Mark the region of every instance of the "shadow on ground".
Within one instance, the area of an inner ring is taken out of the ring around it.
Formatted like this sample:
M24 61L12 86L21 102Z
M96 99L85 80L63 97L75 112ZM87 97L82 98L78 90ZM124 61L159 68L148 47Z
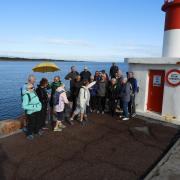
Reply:
M3 164L7 159L7 158L6 154L2 148L1 143L0 146L0 180L5 180L5 177L3 168Z
M5 151L0 152L0 157L2 160L0 168L0 174L2 171L2 178L10 179L42 179L85 180L135 180L140 178L153 164L162 154L169 144L171 140L177 132L177 129L159 124L149 123L139 119L135 119L125 122L116 119L112 119L109 115L99 116L93 113L90 117L93 123L88 124L85 128L77 123L72 127L68 127L62 132L56 132L46 131L42 137L37 137L32 142L25 139L24 135L22 133L6 138L0 140L1 145L0 149Z

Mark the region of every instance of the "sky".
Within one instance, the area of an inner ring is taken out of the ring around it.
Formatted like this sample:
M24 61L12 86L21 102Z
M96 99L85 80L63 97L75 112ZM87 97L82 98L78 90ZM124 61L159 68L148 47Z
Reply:
M164 25L164 14L161 10L161 7L164 1L162 0L78 0L0 0L0 56L13 56L35 58L46 58L70 60L108 61L121 61L126 57L161 57L163 39Z

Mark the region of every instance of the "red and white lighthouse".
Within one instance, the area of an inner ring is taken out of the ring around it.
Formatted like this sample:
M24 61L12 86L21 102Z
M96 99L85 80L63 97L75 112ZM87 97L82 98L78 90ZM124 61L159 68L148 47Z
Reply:
M165 24L165 28L163 44L163 49L162 56L165 57L180 57L180 0L165 0L163 7L162 5L162 9L165 13L166 12Z

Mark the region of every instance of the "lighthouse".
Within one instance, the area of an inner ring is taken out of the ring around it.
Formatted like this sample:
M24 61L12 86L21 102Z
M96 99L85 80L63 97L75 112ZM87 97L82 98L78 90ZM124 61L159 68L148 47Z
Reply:
M164 32L163 49L162 56L165 57L180 57L180 0L165 0L164 3L164 5L162 7L162 12L163 10L166 14Z
M180 0L165 0L162 9L166 14L165 22L164 35L163 50L161 58L125 58L125 60L128 64L128 72L134 72L134 76L136 77L140 91L136 95L135 108L136 106L136 113L141 116L150 118L155 120L159 120L176 124L180 125L180 62Z

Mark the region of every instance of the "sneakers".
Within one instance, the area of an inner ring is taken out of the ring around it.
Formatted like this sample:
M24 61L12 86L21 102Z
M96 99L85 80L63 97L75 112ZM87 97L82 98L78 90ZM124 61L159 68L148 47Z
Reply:
M73 121L75 119L71 118L70 118L68 122L71 126L72 125L74 124Z
M73 121L69 120L71 121L68 121L70 125L74 125Z
M134 113L130 116L133 117L137 116L136 115L136 113Z
M120 115L119 118L124 118L124 116L122 115Z
M42 127L42 130L48 130L50 129L46 127Z
M104 115L104 111L103 110L101 114Z
M71 118L70 117L69 121L73 121L75 119Z
M100 111L97 111L97 114L100 114Z
M22 130L24 133L27 133L28 131L27 127L23 127Z
M55 127L53 131L56 132L61 132L63 130L61 128L57 127Z
M32 135L28 135L27 138L29 140L33 140L34 138L34 136Z
M39 136L42 136L43 135L43 131L41 129L38 133Z
M61 123L61 125L60 123L58 127L63 129L67 127Z
M130 120L128 119L130 118L124 118L121 120L126 121Z

